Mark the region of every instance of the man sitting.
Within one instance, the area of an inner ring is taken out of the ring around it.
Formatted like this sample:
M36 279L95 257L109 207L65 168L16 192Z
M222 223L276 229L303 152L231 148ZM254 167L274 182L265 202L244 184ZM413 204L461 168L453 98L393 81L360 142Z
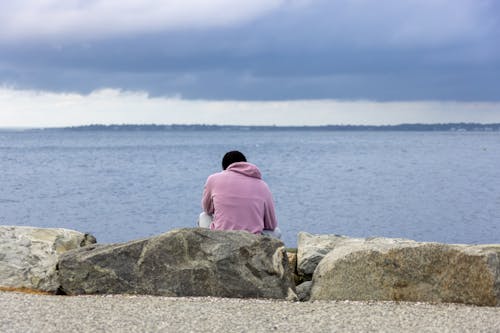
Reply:
M268 186L262 179L260 171L255 165L247 162L245 157L240 151L230 151L224 155L222 162L223 171L209 176L205 185L202 201L203 213L200 213L199 226L216 230L244 230L257 234L265 234L280 238L281 234L277 224L273 199Z

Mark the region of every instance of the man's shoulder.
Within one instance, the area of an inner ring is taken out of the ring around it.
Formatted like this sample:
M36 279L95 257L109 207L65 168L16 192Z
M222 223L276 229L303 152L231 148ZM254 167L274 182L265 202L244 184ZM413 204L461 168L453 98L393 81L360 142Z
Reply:
M208 176L207 181L207 182L209 181L213 181L221 177L224 177L224 172L216 172L218 173L214 173Z

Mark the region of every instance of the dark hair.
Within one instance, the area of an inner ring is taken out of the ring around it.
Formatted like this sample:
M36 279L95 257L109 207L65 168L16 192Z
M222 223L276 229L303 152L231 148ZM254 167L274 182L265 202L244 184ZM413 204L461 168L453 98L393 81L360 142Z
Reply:
M222 166L223 170L226 170L229 165L236 162L247 162L246 158L241 152L237 151L230 151L225 154L222 160Z

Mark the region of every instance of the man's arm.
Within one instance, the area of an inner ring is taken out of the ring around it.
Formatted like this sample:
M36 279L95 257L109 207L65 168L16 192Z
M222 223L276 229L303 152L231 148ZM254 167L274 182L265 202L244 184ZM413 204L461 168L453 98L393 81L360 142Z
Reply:
M275 230L275 229L278 225L278 224L275 212L274 202L271 194L269 190L269 192L268 196L265 202L264 221L264 230Z
M204 188L204 190L202 198L202 208L204 212L210 215L214 215L214 207L212 197L212 186L211 177L209 177L206 182Z

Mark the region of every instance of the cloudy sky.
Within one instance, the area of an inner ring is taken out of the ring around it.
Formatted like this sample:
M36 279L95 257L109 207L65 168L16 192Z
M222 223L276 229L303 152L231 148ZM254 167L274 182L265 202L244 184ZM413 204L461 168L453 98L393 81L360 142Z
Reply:
M59 126L98 123L189 123L306 125L329 124L388 124L418 122L500 122L500 0L150 0L17 0L0 2L0 127L17 126Z

